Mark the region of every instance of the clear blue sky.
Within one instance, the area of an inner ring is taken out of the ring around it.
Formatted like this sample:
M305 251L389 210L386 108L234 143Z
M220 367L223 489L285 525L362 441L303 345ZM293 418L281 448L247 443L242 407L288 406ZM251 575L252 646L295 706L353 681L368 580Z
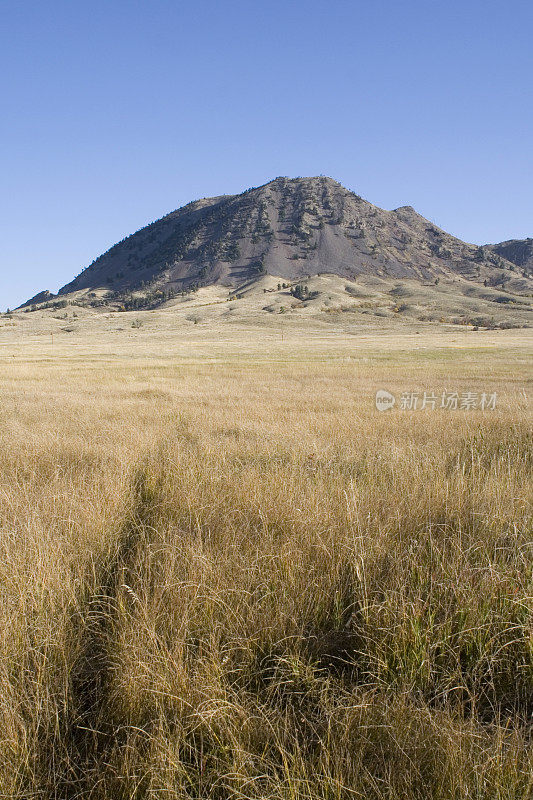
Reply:
M533 235L533 3L529 0L365 0L189 0L38 0L4 0L1 6L1 168L0 308L12 307L44 287L55 290L116 241L163 214L195 198L239 191L276 177L327 174L384 209L409 204L454 235L478 243Z

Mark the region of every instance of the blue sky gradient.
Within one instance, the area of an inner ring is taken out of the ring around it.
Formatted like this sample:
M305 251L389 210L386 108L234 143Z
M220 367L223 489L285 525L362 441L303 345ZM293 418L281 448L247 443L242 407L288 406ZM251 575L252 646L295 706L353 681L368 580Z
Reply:
M44 287L56 290L114 242L173 209L199 197L238 192L281 175L329 175L384 209L409 204L451 233L478 244L533 235L533 5L529 0L393 1L323 0L254 2L250 0L196 0L192 3L166 0L7 1L3 3L0 63L3 78L0 135L2 170L0 260L0 308L13 307Z

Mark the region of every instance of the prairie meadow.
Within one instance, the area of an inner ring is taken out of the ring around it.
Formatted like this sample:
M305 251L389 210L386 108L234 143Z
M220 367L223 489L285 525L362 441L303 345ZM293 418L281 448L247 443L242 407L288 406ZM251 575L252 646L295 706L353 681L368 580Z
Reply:
M7 800L142 800L169 799L376 800L529 799L532 789L531 716L533 708L532 567L532 506L531 349L525 332L354 335L191 327L181 336L151 327L147 324L123 331L96 330L87 338L0 331L0 615L0 798ZM474 407L440 407L443 392L475 395ZM397 397L393 409L380 414L373 400L379 388ZM423 392L435 394L439 402L421 409ZM481 407L481 395L497 395L491 407Z

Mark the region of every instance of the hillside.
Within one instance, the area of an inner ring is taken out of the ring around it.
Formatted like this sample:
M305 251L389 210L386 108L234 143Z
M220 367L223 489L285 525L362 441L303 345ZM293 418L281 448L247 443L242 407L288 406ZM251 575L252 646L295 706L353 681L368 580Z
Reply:
M492 245L486 245L489 249L501 257L521 268L522 272L530 278L533 274L533 238L528 238L521 240L510 240Z
M414 279L425 283L443 280L467 280L520 293L530 291L533 284L530 275L509 260L503 245L482 247L466 243L440 229L407 205L389 212L371 204L328 177L294 178L280 177L260 187L248 190L238 195L227 195L195 201L149 225L116 244L59 291L60 296L75 295L77 302L95 305L105 300L132 307L132 301L145 301L145 308L184 292L215 284L231 288L240 287L263 276L274 276L286 281L298 281L310 276L326 273L353 280L365 276L381 279ZM35 297L25 305L37 302Z

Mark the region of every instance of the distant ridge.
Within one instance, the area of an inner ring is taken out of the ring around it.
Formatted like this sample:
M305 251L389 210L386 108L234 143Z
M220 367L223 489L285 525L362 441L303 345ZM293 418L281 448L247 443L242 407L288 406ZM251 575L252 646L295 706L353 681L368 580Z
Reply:
M488 248L497 254L518 266L529 276L533 275L533 237L521 240L509 240L493 245L487 245Z

